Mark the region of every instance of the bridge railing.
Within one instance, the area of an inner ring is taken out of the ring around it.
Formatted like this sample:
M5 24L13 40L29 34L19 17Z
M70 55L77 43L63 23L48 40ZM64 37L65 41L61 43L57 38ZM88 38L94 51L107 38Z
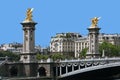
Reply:
M76 70L84 69L88 67L99 66L99 65L103 65L111 63L120 62L120 58L119 57L109 58L105 57L107 58L98 58L84 59L70 60L61 60L58 62L56 62L57 66L56 64L56 71L55 69L56 73L55 71L56 76L60 76L67 73L72 72Z
M81 58L69 60L65 59L66 60L62 60L58 61L61 63L66 62L75 62L88 61L108 61L106 60L111 61L120 61L120 57L115 57L111 58L105 57L107 58L96 58L84 59L79 59Z

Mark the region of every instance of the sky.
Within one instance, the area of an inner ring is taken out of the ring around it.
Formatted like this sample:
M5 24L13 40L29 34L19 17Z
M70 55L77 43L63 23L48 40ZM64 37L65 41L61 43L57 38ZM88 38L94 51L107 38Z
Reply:
M96 17L101 17L101 18L98 23L98 26L101 28L100 33L112 34L117 33L119 34L120 32L120 0L0 0L0 44L16 42L23 43L23 35L22 26L20 23L24 21L26 14L27 7L28 8L34 8L33 15L33 20L39 24L36 25L35 36L35 44L38 45L42 45L40 46L45 47L49 46L50 40L53 35L54 37L56 33L73 32L79 33L82 35L86 35L88 34L88 30L87 29L91 24L91 18Z

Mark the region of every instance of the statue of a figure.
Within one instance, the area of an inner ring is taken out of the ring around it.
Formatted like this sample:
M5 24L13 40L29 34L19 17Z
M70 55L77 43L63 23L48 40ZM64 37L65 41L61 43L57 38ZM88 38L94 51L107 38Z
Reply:
M32 21L32 14L33 8L28 8L27 10L26 17L25 21Z
M93 18L92 19L92 26L97 26L97 25L99 18L95 17Z

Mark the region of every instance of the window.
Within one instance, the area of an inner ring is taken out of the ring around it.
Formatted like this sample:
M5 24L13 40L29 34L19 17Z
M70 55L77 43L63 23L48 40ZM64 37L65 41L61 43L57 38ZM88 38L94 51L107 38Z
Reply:
M106 37L107 41L109 38L110 37Z

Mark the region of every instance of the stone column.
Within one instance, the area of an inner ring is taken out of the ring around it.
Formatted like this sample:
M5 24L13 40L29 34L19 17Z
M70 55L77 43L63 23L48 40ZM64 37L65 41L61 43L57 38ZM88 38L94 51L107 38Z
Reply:
M35 25L38 23L32 22L24 22L20 24L24 25L23 26L23 34L24 32L23 39L24 37L23 44L23 52L21 54L20 61L25 62L31 62L36 61L36 57L34 56L36 56L34 46L35 48L35 37L34 33L35 35L34 29L35 31Z
M20 59L21 63L24 67L23 66L24 73L26 77L30 77L37 76L37 69L38 65L36 61L36 55L34 47L35 49L35 26L37 23L32 20L32 14L33 8L28 8L26 15L27 15L25 20L21 23L23 30L23 51L20 55Z
M96 17L92 19L92 25L88 28L89 34L88 33L89 41L89 49L87 55L87 57L99 57L99 40L98 42L99 30L102 29L98 27L97 24L98 18Z

